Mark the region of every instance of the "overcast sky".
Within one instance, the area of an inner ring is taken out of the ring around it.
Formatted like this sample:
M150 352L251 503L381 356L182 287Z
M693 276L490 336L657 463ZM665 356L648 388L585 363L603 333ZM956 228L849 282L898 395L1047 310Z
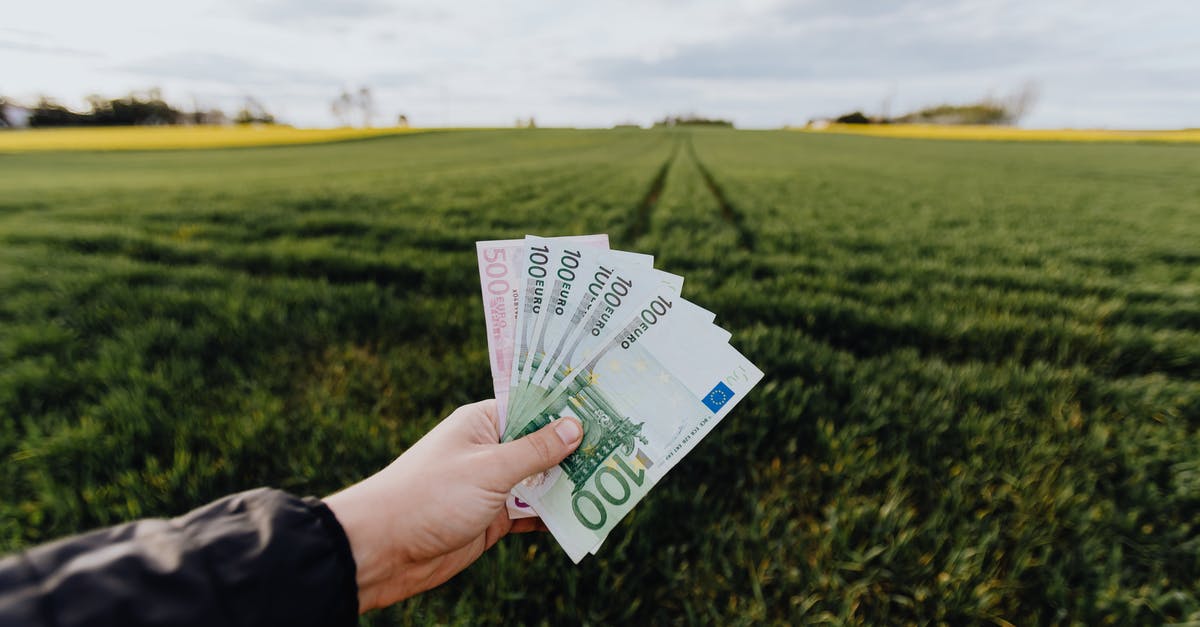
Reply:
M396 0L196 0L186 3L140 0L69 2L13 2L0 9L0 94L28 100L45 93L77 105L88 92L114 96L157 85L177 105L234 108L245 95L254 95L285 121L306 127L335 125L329 103L342 89L369 85L375 93L381 123L405 112L415 125L511 125L516 117L536 116L540 125L608 126L616 122L648 123L666 114L688 112L732 118L742 127L775 127L856 109L897 114L925 105L1007 94L1032 81L1039 95L1023 126L1133 128L1200 126L1200 3L1196 1L985 0L809 1L746 0L732 1L635 0L590 3L538 1L419 3Z

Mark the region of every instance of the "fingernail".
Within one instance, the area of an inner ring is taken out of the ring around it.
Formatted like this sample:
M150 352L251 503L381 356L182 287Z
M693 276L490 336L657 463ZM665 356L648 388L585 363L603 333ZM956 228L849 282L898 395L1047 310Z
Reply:
M555 432L564 444L572 444L580 435L580 427L575 421L563 418L559 420L555 428Z

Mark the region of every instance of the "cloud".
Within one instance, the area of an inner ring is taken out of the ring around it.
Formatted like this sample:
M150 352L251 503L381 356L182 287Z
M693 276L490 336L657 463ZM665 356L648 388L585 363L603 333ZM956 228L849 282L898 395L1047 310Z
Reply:
M729 81L839 79L890 79L973 71L986 71L1032 63L1055 56L1058 47L1037 32L1018 28L983 32L960 23L962 16L946 10L931 11L926 0L912 0L882 9L869 9L856 3L805 3L787 6L750 30L707 43L683 46L657 58L632 56L595 59L589 65L594 77L609 81L680 79Z
M809 21L827 18L848 18L858 20L873 18L890 17L928 10L945 11L951 8L951 4L937 0L895 0L875 1L863 0L852 2L821 0L808 0L793 2L785 2L775 8L770 14L773 18L792 23Z
M383 71L369 74L365 81L367 85L375 87L386 88L409 87L428 84L428 76L424 73L404 71Z
M202 52L182 52L164 55L138 62L131 63L117 68L121 71L158 79L175 79L229 84L241 87L320 86L335 86L341 83L339 78L317 70L280 67L222 54Z
M0 27L0 33L6 34L25 39L49 39L50 35L47 33L39 31L20 28L7 27Z
M99 56L101 55L84 50L69 47L28 42L6 40L0 39L0 49L36 54L43 54L80 57L87 56Z
M53 44L54 37L44 32L19 28L5 27L0 27L0 49L35 54L42 54L68 56L99 56L98 54L77 48Z
M395 8L380 0L269 0L261 2L239 2L238 6L251 17L263 21L275 23L315 20L344 20L349 21L383 17L392 14Z
M397 20L409 23L439 23L453 19L453 14L448 8L412 3L403 3L390 0L266 0L257 2L237 2L234 6L237 11L259 22L291 26L300 23L328 25L332 22L339 26L354 25L364 25L370 22Z

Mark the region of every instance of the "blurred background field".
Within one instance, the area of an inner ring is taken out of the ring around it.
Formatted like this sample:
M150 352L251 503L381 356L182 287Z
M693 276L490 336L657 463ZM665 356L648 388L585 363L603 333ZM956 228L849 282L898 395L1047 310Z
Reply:
M306 128L270 124L257 125L135 126L46 128L0 133L0 153L15 153L57 151L117 151L174 150L294 145L365 139L401 134L428 132L442 132L468 129L420 129L408 127L362 127ZM1200 143L1200 130L1132 131L1125 130L1035 129L990 125L881 124L834 124L826 127L795 129L807 132L852 134L882 137L990 141L1121 142L1148 143Z
M266 484L305 494L324 495L385 465L456 405L488 396L490 383L473 242L521 235L608 232L614 246L655 254L658 267L687 276L685 296L716 312L739 348L767 373L763 384L619 526L597 557L573 567L548 536L508 538L466 572L436 591L363 619L365 623L848 623L1143 624L1200 620L1200 148L1191 144L954 142L816 133L675 128L609 131L521 130L412 134L316 145L183 151L0 153L0 550L8 551L76 531L142 516L172 516L222 494Z
M1000 125L890 124L834 124L817 130L822 132L846 133L882 137L960 140L1106 142L1171 143L1200 142L1200 129L1164 130L1060 129L1037 129Z
M306 144L369 138L424 131L403 127L381 128L346 127L314 129L272 125L256 125L138 126L78 127L32 129L0 133L0 153L55 151L105 151L222 148Z

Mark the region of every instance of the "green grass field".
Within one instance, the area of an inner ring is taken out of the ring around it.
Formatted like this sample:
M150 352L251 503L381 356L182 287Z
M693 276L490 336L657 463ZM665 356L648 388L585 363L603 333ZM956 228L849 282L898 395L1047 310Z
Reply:
M201 151L0 155L0 549L11 550L80 530L143 516L176 514L226 493L264 484L321 496L383 466L458 404L489 396L490 382L473 242L521 235L609 232L614 247L653 253L661 268L687 276L685 296L716 312L738 347L768 374L758 389L616 529L598 556L573 567L550 538L511 537L445 587L367 618L366 623L840 623L1151 624L1200 618L1200 145L945 142L776 132L536 131L435 133L312 146Z

